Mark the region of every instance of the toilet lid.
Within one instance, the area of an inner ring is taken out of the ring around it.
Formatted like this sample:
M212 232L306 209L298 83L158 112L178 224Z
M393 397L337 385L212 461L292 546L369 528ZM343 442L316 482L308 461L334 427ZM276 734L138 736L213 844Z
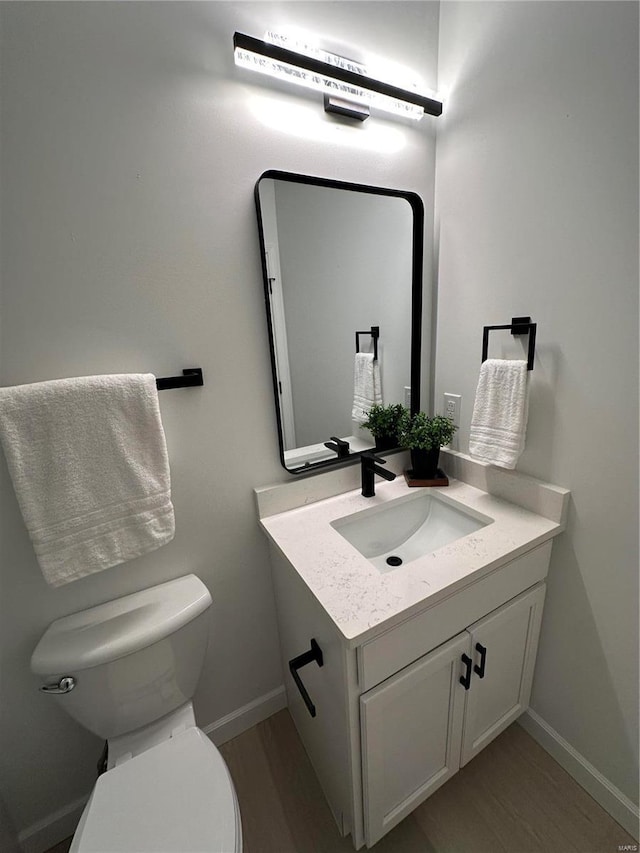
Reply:
M234 853L241 850L241 833L239 812L232 782L225 764L218 750L199 729L193 727L111 769L99 777L81 820L71 849L80 853Z

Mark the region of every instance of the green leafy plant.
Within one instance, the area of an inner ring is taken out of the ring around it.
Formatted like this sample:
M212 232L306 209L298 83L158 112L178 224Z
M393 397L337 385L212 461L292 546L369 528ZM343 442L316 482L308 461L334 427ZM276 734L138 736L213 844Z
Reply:
M402 404L379 405L375 404L367 413L368 417L362 426L369 430L374 437L392 436L397 437L404 417L408 412Z
M400 441L401 445L410 449L418 449L429 450L441 447L450 442L457 428L451 419L440 415L430 417L425 413L421 411L413 415L407 412L403 418L400 431Z

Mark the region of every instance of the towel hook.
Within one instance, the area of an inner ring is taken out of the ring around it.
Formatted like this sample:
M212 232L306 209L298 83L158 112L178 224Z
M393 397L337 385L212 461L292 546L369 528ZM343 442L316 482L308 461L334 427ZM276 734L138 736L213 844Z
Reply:
M531 317L527 316L525 317L513 317L510 324L500 325L484 326L483 331L482 362L486 361L488 356L488 346L489 332L493 330L510 330L512 335L517 336L525 334L529 334L527 365L527 370L532 370L534 363L536 334L537 324L531 322Z
M378 357L378 341L380 330L380 326L371 326L370 330L358 331L355 332L356 346L356 353L360 352L359 345L359 335L370 335L373 341L374 347L374 361L377 361Z

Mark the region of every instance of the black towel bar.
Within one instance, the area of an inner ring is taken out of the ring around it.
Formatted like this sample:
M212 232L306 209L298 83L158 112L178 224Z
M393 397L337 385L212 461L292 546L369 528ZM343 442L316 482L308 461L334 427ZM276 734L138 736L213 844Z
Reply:
M203 374L201 368L189 368L182 371L183 375L163 378L156 378L156 385L158 390L165 390L186 387L196 387L204 385Z
M510 324L502 325L484 326L483 331L482 362L486 361L488 356L488 346L489 332L493 330L505 330L509 329L514 336L518 335L529 334L527 365L527 370L532 370L534 363L536 334L537 324L531 322L531 317L514 317Z
M319 667L323 667L323 654L315 639L312 638L310 642L311 649L301 654L289 661L289 669L298 689L309 712L312 717L316 717L316 708L309 695L297 670L315 661Z
M370 330L358 331L355 332L356 344L356 353L360 352L359 345L359 335L370 335L373 341L374 347L374 361L377 361L378 357L378 340L380 332L380 326L372 326Z

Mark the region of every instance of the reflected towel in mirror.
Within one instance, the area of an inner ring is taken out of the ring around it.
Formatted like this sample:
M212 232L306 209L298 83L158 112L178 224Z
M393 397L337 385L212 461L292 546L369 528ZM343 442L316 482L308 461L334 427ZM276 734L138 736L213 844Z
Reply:
M354 367L354 395L352 413L352 419L361 425L367 418L368 412L374 404L381 405L383 401L382 394L379 362L375 360L373 353L356 353Z

